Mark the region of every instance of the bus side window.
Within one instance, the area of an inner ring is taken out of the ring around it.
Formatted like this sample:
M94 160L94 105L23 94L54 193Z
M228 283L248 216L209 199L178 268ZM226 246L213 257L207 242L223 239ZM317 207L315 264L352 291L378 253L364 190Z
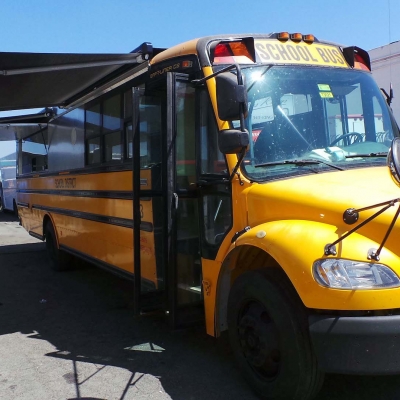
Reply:
M47 163L48 145L48 137L47 128L27 138L22 141L22 173L28 173L40 171L44 171L48 169Z
M119 93L111 97L88 107L85 111L85 132L86 154L86 164L96 164L104 162L110 162L122 160L123 156L122 135L123 124L122 113L122 95Z
M225 235L229 230L231 226L232 211L231 206L231 200L230 196L226 191L225 185L218 185L219 193L207 194L203 196L203 206L204 228L204 237L207 243L211 245L217 245L221 243Z
M185 83L177 82L177 115L176 119L177 127L176 150L176 162L177 184L179 189L194 189L196 183L195 160L195 89Z
M206 258L214 258L218 246L232 226L232 206L230 190L230 185L220 184L208 185L202 189L202 202L201 202L203 226L202 225L203 237L203 242L202 255ZM200 124L200 144L201 180L220 179L223 177L229 178L225 156L219 151L218 144L218 130L213 110L206 91L201 93Z
M201 174L209 174L228 175L227 167L225 157L219 150L218 145L218 130L213 111L206 92L202 91L201 95L200 136L201 145L200 146L201 168Z

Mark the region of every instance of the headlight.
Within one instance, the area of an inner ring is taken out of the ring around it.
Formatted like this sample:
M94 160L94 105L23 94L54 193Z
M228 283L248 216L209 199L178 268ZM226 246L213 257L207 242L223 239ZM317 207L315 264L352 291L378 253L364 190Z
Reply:
M313 274L318 283L324 286L339 289L373 289L397 287L400 286L400 281L397 275L389 268L381 264L360 262L342 259L321 259L314 262L313 267Z

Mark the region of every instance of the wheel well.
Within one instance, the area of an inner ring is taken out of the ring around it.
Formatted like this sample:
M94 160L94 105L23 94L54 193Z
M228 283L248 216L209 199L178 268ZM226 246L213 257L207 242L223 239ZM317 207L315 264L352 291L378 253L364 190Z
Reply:
M227 316L228 298L233 282L237 279L244 273L248 271L272 268L280 269L284 273L285 273L282 268L272 256L261 249L254 246L244 245L245 246L240 246L232 251L222 265L217 287L216 304L215 317L216 315L216 335L219 336L220 332L227 330Z

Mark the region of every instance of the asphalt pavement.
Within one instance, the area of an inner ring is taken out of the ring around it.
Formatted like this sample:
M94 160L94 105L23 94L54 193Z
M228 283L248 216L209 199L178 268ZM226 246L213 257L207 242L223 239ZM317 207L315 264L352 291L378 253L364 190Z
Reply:
M156 400L218 400L257 400L243 380L234 362L226 336L217 339L207 336L203 326L171 332L164 315L156 313L134 318L132 303L132 284L109 273L82 263L71 271L59 273L50 270L43 243L33 238L18 224L18 220L12 214L0 214L0 399L9 400L115 399ZM400 376L370 377L328 375L317 400L400 399Z

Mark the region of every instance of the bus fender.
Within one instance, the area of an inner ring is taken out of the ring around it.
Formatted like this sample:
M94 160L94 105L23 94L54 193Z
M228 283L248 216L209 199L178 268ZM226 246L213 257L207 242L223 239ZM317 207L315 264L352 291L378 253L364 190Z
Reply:
M237 239L231 246L222 263L218 279L216 298L216 333L226 329L226 313L229 291L234 280L239 278L241 274L249 270L273 267L278 267L283 270L291 282L303 303L307 308L345 309L353 306L353 298L350 292L337 290L330 297L326 291L331 289L323 287L316 282L313 276L313 263L319 259L329 257L325 255L325 246L332 243L342 236L346 231L332 225L321 222L300 220L283 220L264 223L251 228ZM334 257L356 260L367 260L368 249L378 248L380 244L356 232L355 232L336 245L337 255ZM385 257L386 265L397 265L399 261L398 257L387 249L382 248L381 258Z

